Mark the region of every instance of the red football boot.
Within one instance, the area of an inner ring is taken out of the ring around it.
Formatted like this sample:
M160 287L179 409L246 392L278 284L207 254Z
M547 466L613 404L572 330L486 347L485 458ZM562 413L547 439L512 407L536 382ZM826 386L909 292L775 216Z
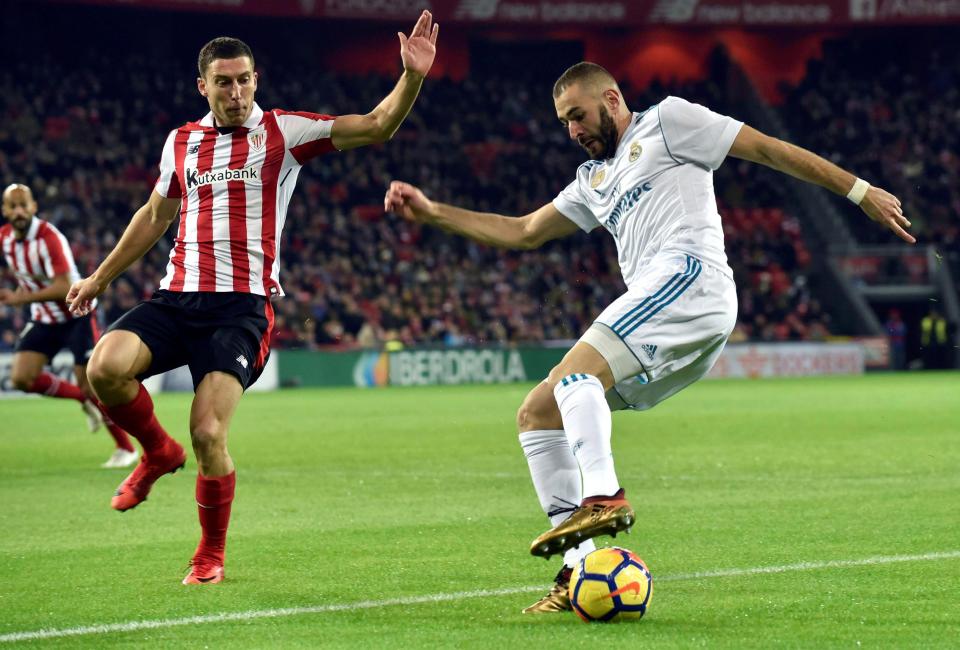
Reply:
M129 476L120 484L111 500L111 507L122 512L133 508L146 500L154 482L164 474L173 473L184 467L186 460L186 455L182 446L170 438L161 451L149 456L145 454L141 457L140 462Z

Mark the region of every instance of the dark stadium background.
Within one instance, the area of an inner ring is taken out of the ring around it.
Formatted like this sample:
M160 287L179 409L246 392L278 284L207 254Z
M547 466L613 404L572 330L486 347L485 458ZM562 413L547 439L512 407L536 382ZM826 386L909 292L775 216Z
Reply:
M700 0L645 2L463 2L435 0L429 3L441 25L437 62L409 119L392 141L378 147L323 157L304 168L286 220L282 279L288 298L277 303L276 348L333 349L511 344L574 339L622 289L611 239L603 233L580 235L533 252L501 252L403 223L382 213L382 195L390 179L410 180L442 200L480 209L519 215L550 200L572 177L583 156L553 115L550 87L563 68L584 58L604 64L621 80L630 108L641 110L670 94L680 95L813 150L900 197L919 242L911 249L872 224L850 202L755 165L730 160L715 174L729 256L740 290L740 320L733 341L884 340L890 311L900 312L907 326L906 363L912 367L953 366L957 363L957 281L960 277L958 120L960 116L960 15L919 3L811 1L743 3ZM120 1L6 3L0 30L0 183L25 182L35 190L41 216L54 222L70 239L82 274L102 260L151 188L162 142L169 129L208 110L195 88L197 50L214 35L236 35L252 45L260 77L260 105L335 113L366 112L392 87L400 67L395 31L408 30L421 5L404 2ZM101 302L100 317L109 323L152 291L162 275L169 246L163 243L113 285ZM935 307L950 323L948 344L921 346L922 319ZM0 351L11 349L26 313L0 307ZM544 19L548 4L573 19Z

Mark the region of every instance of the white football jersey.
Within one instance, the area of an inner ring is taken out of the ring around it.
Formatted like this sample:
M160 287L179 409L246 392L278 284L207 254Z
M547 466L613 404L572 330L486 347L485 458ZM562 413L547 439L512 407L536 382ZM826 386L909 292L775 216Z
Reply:
M638 283L643 271L655 256L664 251L690 254L720 269L732 278L724 248L723 232L714 194L713 173L725 159L743 123L677 97L668 97L660 103L641 113L634 113L632 123L623 134L614 157L603 161L590 160L579 167L576 178L552 201L557 210L587 232L602 224L616 240L620 268L626 285L631 287Z

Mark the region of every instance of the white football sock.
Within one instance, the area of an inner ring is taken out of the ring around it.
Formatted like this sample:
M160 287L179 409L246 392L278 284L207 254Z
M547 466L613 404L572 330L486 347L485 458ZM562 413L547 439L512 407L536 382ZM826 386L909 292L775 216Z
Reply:
M561 430L534 430L518 434L520 442L527 460L534 486L542 508L549 518L553 527L569 518L574 508L580 505L582 497L580 469L571 451L565 432ZM594 541L588 540L580 544L579 548L569 549L564 555L565 565L572 567L586 554L595 549Z
M594 376L576 372L563 378L554 388L554 394L558 404L569 445L579 465L583 481L582 494L586 497L602 495L607 496L615 494L620 488L614 467L611 446L612 417L601 382Z
M564 554L564 562L565 566L573 568L584 557L589 553L596 549L596 547L593 539L588 539L588 540L581 542L579 546L574 548L568 549Z

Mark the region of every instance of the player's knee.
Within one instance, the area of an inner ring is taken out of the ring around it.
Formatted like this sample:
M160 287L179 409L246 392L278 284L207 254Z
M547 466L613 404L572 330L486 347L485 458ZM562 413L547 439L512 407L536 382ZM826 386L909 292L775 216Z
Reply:
M11 382L14 388L24 392L28 392L36 380L36 374L15 371L11 376Z
M87 376L88 382L97 393L127 379L129 363L125 363L116 355L97 347L87 365Z
M517 412L517 424L519 432L541 429L563 429L562 419L551 389L547 383L541 383L529 393Z
M191 427L191 438L194 449L198 456L206 458L217 453L222 450L225 451L226 445L226 433L220 422L215 418L209 418L200 421Z

